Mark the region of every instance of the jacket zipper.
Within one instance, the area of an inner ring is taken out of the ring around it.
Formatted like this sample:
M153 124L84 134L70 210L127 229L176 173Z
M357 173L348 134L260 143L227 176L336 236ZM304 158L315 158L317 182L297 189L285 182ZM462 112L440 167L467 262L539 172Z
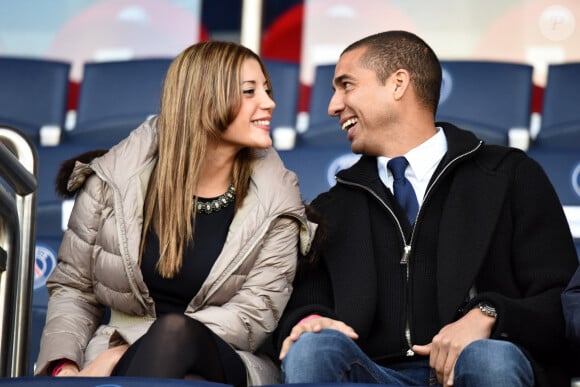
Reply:
M258 244L260 244L263 238L270 229L271 224L278 218L284 216L288 216L294 218L300 223L300 227L302 227L302 220L292 213L288 212L278 215L269 217L267 221L267 227L262 227L261 235L254 235L254 240L251 246L245 249L243 256L231 261L230 262L221 274L219 278L210 288L198 307L192 310L194 312L200 310L202 306L206 305L207 301L219 290L227 278L228 278L244 263L247 258L255 249Z
M92 165L91 168L99 178L101 180L110 187L113 192L113 204L116 218L116 222L120 222L123 226L123 237L120 236L119 240L120 244L121 255L125 269L129 274L131 271L126 269L131 265L129 258L130 256L128 251L126 233L127 227L125 223L126 220L120 192L116 185L111 181L103 171L100 165L96 165ZM127 275L133 294L148 313L151 311L142 295L134 275Z
M360 188L366 191L376 198L391 215L395 221L404 244L402 258L401 256L400 264L405 266L406 288L407 298L405 329L404 333L408 348L406 352L406 357L414 356L414 352L412 349L413 343L411 329L411 308L409 296L410 264L409 264L415 235L416 225L422 212L423 205L419 209L412 227L411 234L409 241L404 237L406 236L398 219L390 207L371 189L364 185L344 180L340 178L336 177L336 181L342 184L348 185ZM483 143L481 140L473 149L457 156L448 163L436 177L431 185L428 187L424 197L423 204L425 204L433 188L448 169L458 161L470 155L479 149Z

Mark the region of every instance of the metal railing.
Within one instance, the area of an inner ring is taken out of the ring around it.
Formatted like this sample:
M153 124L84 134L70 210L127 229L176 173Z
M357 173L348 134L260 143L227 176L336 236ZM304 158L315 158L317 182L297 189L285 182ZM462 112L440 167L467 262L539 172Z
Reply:
M30 322L34 276L36 205L38 166L36 149L30 142L27 137L14 128L0 126L0 176L8 186L0 185L0 247L5 253L5 260L0 258L0 377L14 377L27 375ZM8 188L14 191L9 193Z

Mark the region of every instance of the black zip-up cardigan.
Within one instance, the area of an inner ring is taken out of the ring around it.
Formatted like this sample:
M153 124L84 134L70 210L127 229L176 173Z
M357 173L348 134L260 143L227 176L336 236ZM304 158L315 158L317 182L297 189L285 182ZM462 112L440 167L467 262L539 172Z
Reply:
M473 134L445 123L438 123L444 130L448 144L448 151L434 174L418 216L414 232L409 224L400 224L396 219L403 219L389 192L380 182L374 157L363 156L354 166L337 174L337 184L328 192L320 195L310 204L321 217L327 235L321 243L319 263L299 273L291 299L273 336L274 346L278 350L294 325L303 317L315 313L341 320L353 327L359 335L358 344L372 358L383 365L408 353L409 344L425 344L445 325L456 320L482 300L495 305L499 315L491 337L515 342L532 360L538 386L555 386L570 382L562 363L569 361L560 300L560 295L578 265L574 245L566 219L556 193L540 166L523 152L511 148L482 144ZM401 263L406 244L411 246L409 257L409 282L405 282ZM404 329L406 320L410 322L411 343L406 340Z

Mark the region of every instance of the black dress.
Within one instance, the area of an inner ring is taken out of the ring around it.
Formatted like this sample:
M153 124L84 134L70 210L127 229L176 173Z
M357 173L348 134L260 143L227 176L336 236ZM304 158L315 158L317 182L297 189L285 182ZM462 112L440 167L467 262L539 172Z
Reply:
M159 239L152 229L148 230L141 263L141 268L144 280L155 303L157 319L147 333L137 341L127 350L114 369L112 375L123 376L174 378L182 378L190 374L210 381L246 387L246 370L242 360L233 348L203 324L184 315L186 307L199 290L224 246L229 228L234 215L234 206L231 202L227 207L211 213L197 213L193 242L189 243L184 251L181 271L171 279L162 278L156 268L160 252ZM201 201L210 201L214 199L206 199Z

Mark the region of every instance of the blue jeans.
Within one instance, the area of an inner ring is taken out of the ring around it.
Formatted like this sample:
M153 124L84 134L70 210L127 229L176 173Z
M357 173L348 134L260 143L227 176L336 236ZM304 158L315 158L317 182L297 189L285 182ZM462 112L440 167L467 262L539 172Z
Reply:
M379 366L363 353L353 340L335 330L327 329L317 333L304 333L291 347L282 363L282 373L285 383L329 383L344 382L399 385L404 386L441 386L437 382L435 374L430 368L427 360L418 360L397 364L390 368ZM533 370L527 358L514 344L505 341L491 340L480 340L472 343L463 350L456 363L454 387L468 387L534 386Z

